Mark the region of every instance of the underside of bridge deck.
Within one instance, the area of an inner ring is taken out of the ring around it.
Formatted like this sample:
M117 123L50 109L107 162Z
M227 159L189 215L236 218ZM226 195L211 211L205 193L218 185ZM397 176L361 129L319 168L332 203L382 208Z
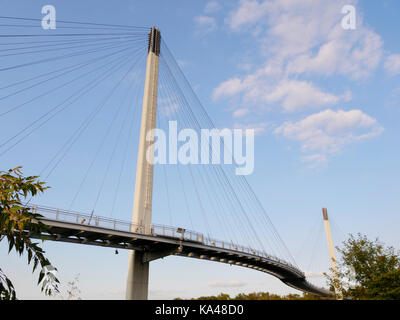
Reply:
M206 245L197 241L190 241L180 238L149 235L102 228L87 225L50 220L43 219L42 222L48 226L48 233L39 235L37 234L29 234L34 238L40 238L45 237L49 240L80 244L94 245L99 246L133 250L142 252L143 262L148 262L171 255L207 260L222 263L249 268L269 274L278 278L287 285L299 290L322 296L329 296L332 294L326 290L316 287L309 283L302 272L297 268L286 265L274 260L244 252L238 251Z

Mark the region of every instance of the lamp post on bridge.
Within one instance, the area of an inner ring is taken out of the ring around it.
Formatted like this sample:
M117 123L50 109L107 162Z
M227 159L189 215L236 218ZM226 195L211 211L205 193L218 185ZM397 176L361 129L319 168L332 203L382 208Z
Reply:
M148 51L142 113L140 134L135 185L132 222L132 232L139 232L149 234L151 230L152 202L153 184L153 162L147 161L146 153L148 152L152 160L154 159L154 138L148 142L146 138L148 132L156 128L157 93L158 89L159 58L160 50L160 42L161 38L160 31L152 26L149 36ZM131 250L129 256L126 296L126 300L147 300L148 294L149 262L143 262L143 253Z

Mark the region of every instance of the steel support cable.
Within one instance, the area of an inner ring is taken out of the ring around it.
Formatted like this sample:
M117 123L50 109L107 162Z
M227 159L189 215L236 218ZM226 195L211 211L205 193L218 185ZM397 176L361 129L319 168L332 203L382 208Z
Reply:
M209 238L211 230L210 225L208 221L207 216L200 198L200 195L198 191L197 185L193 176L193 174L190 166L188 166L191 178L194 186L196 198L197 198L200 210L201 213L204 221L203 221L205 225Z
M57 20L57 23L75 24L82 25L107 26L105 27L120 27L136 29L144 29L148 30L149 28L148 27L138 26L121 25L117 24L111 24L93 23L85 22L75 21ZM32 18L20 17L4 16L0 16L0 19L16 20L27 21L42 21L42 19Z
M225 237L226 237L226 233L225 235L226 229L226 225L222 224L217 210L216 209L213 199L210 195L208 186L204 188L207 196L211 205L213 211L214 211L215 215ZM165 76L162 72L161 75L162 81L163 79L165 83L166 84L161 86L161 88L165 88L169 92L166 94L167 100L169 100L173 98L173 96L168 88L172 90L170 85L168 85L168 81L165 78ZM182 122L190 125L190 121L186 116L186 119L182 120ZM201 181L205 185L202 175L199 174ZM175 103L179 104L179 101L174 100L173 103ZM180 113L178 111L177 116L180 117Z
M84 68L98 61L103 59L121 52L126 50L122 50L115 52L93 59L93 58L83 62L76 64L71 70L71 67L63 68L68 70L64 72L41 81L35 83L29 86L15 91L4 96L0 97L0 101L4 100L10 97L12 97L18 94L42 84L58 78L65 75L77 70L81 71L83 67ZM14 107L5 112L0 113L0 117L3 116L16 109L19 109ZM67 81L62 87L67 84L72 83L77 79L80 79L81 76L80 76L72 81ZM47 93L52 93L56 90L60 88L59 86L55 89L48 90ZM130 46L133 43L129 43ZM126 45L128 44L124 44L124 46Z
M196 118L193 111L192 111L190 106L188 102L187 104L189 107L194 118ZM229 180L225 177L227 176L224 176L222 177L225 181L226 182L230 184ZM240 201L238 201L237 196L236 199L232 199L237 201L235 202L240 205L238 206L242 206L241 205ZM232 187L230 187L231 191L230 189L231 192L228 192L228 194L232 194L236 197L235 193L232 193ZM254 234L254 231L252 230L251 229L252 226L250 222L250 233L253 234ZM246 216L245 210L242 208L241 207L241 212ZM168 62L166 62L169 69L173 77L173 74L168 65ZM221 174L225 175L225 173L223 169L221 167L221 172L224 172ZM258 241L261 245L262 247L262 242L260 241ZM200 124L199 127L201 127ZM249 219L246 220L249 221ZM250 243L252 242L251 240ZM257 238L257 235L256 236Z
M0 38L23 38L50 37L71 37L86 36L90 37L95 36L121 36L130 35L134 35L136 34L132 32L128 32L122 33L77 33L55 34L0 34Z
M222 228L223 233L225 233L224 226L219 219L218 211L215 210L214 203L212 197L210 196L208 188L204 188L207 196L208 196L209 202L214 210L215 215L217 218L217 220ZM211 230L209 221L208 220L207 213L206 215L207 210L205 210L203 204L201 204L200 208L202 213L204 213L204 220L207 227ZM192 220L185 190L183 188L183 192L188 212L192 230L194 229ZM180 165L176 163L176 167L178 168L178 173L181 184L183 185L182 180L181 174L179 169ZM189 163L189 168L192 179L192 182L198 180L194 178L194 174ZM196 194L198 198L198 200L200 197L200 193L196 190ZM200 185L202 181L204 185L204 182L201 175L200 176L201 180ZM195 188L200 189L195 184ZM185 120L181 122L185 123ZM165 171L164 169L164 174L166 175ZM165 169L165 166L162 167ZM203 202L199 200L199 202Z
M239 220L241 220L241 216L237 213L236 208L231 204L235 202L233 201L235 200L230 197L231 192L228 192L225 185L222 180L221 175L218 170L222 170L219 166L214 172L220 184L220 188L226 193L224 193L228 199L227 203L228 203L232 206L230 211L237 214ZM201 126L195 116L193 110L192 111L189 104L186 100L186 104L184 101L184 104L189 106L190 113L193 117L197 123L197 125L200 130ZM253 232L249 231L251 232L246 231L244 234L247 239L247 243L251 244L252 242L251 238L248 236ZM246 226L246 224L240 223L241 224L237 226L239 234L243 232L243 225ZM212 155L210 154L209 156L211 161L211 159ZM171 74L172 74L171 70L169 70ZM214 166L212 166L212 169L214 169ZM184 96L183 92L181 94ZM211 178L210 181L212 181ZM236 221L235 218L234 221Z
M310 259L307 266L307 270L311 271L315 264L316 256L316 255L318 251L318 245L321 244L321 237L323 234L323 221L321 220L318 226L318 230L315 234L315 237L313 241L312 242L312 248L311 252Z
M118 38L110 41L98 42L91 42L87 43L86 41L80 41L76 43L70 44L65 44L53 45L57 48L43 49L42 45L40 50L27 51L14 53L0 54L0 58L4 57L17 56L29 54L33 54L45 52L49 52L63 50L68 50L78 48L88 47L92 47L97 50L96 47L101 46L108 44L112 44L121 43L127 40L121 40ZM136 39L128 39L129 43L132 43L136 41L141 41L145 39L141 37ZM26 50L21 48L13 48L12 51L22 50ZM0 50L1 53L6 50Z
M176 93L176 91L177 91L181 90L178 88L177 90L176 87L174 92L171 88L172 94L177 102L177 103L181 103L181 106L185 109L186 102L182 100L180 96L178 97ZM232 206L231 201L229 198L227 202L231 207L230 212L236 213L235 208L236 207ZM186 116L186 121L184 119L183 122L186 122L191 126L190 123L191 122L190 118L191 118L190 114ZM229 219L224 221L228 222L226 227L229 228L227 229L231 228L229 221ZM238 232L240 232L242 231L240 227L238 225ZM225 188L225 186L223 185L221 187L223 191ZM245 237L247 237L249 239L246 233L245 232ZM180 113L177 113L179 118L180 114ZM236 238L235 236L231 239L235 239ZM194 124L195 127L199 125ZM222 226L223 229L226 226ZM232 234L235 235L235 234L233 231ZM212 179L208 179L211 181L212 181ZM247 241L251 242L250 240ZM184 115L186 115L185 112ZM213 166L212 169L214 169ZM221 182L220 179L219 182ZM230 197L228 196L227 196L228 198ZM237 221L235 220L234 220L235 222ZM232 233L231 232L227 232L230 233ZM240 221L240 216L239 219Z
M332 229L332 233L335 238L335 235L337 239L340 238L342 242L346 237L346 235L345 233L336 221L336 219L331 215L329 216L329 220L331 223Z
M163 40L164 47L165 45L166 49L162 51L169 53L174 64L189 88L192 92L195 99L200 106L201 110L204 114L206 118L213 127L215 127L207 112L205 110L200 101L199 101L197 96L193 91L186 77L180 69L175 60L173 56L170 52L167 46ZM271 225L275 231L276 231L275 227L273 225L271 221ZM278 238L283 242L282 240L279 235L280 234L277 234ZM243 177L241 178L247 182L247 180ZM283 246L287 249L284 243L283 244ZM250 188L253 193L255 192ZM265 214L266 214L265 210L263 210ZM289 254L290 256L290 252L287 250ZM249 184L248 187L250 187Z
M34 80L38 79L45 76L73 68L74 67L93 61L101 60L101 59L117 53L122 51L118 51L100 57L95 59L92 58L83 62L81 62L51 71L49 71L27 79L15 82L11 84L7 84L6 86L0 87L0 90L8 89L9 88L15 86Z
M203 214L203 218L207 229L210 234L211 230L211 229L206 212L206 210L204 210L204 207L200 198L200 194L197 187L192 170L191 166L189 165L188 167L192 181L195 187L195 191L197 198L199 202L199 206L202 214ZM166 81L165 86L166 89L170 89L171 87L172 86L168 84L168 81ZM171 92L166 96L171 97Z
M0 148L4 146L8 143L15 139L26 131L35 124L54 111L55 111L64 104L70 100L81 91L83 90L81 87L80 89L76 91L71 95L67 97L64 101L50 109L17 133L2 143L0 144ZM81 78L99 70L117 61L117 65L119 63L120 59L122 59L128 56L129 55L125 55L121 57L120 57L109 62L100 67L93 69L89 72L85 73L84 75L74 79L68 83L76 80L81 79ZM86 86L90 86L93 82L89 82ZM33 99L24 104L23 105L33 101ZM40 95L40 96L33 98L35 99L44 95ZM131 49L132 48L128 48L124 51ZM48 91L46 94L51 92L52 91ZM17 106L21 108L22 105Z
M169 187L168 183L166 170L165 168L165 164L160 164L162 168L164 178L164 182L166 194L167 202L169 217L169 225L173 225L172 213L170 196ZM157 128L157 123L160 124L160 117L159 112L156 112L156 126ZM158 96L160 96L160 92L162 88L162 85L160 85L158 89ZM160 76L159 74L159 78L160 80Z
M61 157L58 161L53 167L48 174L45 179L47 179L52 173L63 159L68 152L83 133L88 127L89 125L94 119L101 111L103 109L107 102L109 100L116 90L121 83L131 71L133 67L133 66L128 69L128 70L115 86L113 88L111 91L99 106L92 113L86 124L82 123L82 128ZM122 66L126 65L124 63Z
M279 240L276 236L274 231L272 228L272 222L268 221L263 215L258 215L255 213L259 211L256 205L256 200L252 200L246 197L246 193L251 199L251 194L249 193L248 188L244 187L244 186L239 184L237 187L238 191L242 196L242 200L247 203L247 205L249 208L249 212L251 213L257 224L265 229L265 233L272 235L271 240L275 247L281 252L286 252L283 247ZM238 177L237 180L241 181L243 177ZM281 253L279 254L274 253L275 256L281 256ZM269 243L268 237L263 238ZM290 259L290 256L285 257ZM241 189L242 191L238 190ZM273 248L272 246L269 247Z
M171 204L170 200L169 189L168 184L166 171L165 169L165 165L161 165L163 169L164 177L165 188L166 190L167 201L169 216L170 224L172 227L173 223L172 215Z
M177 92L173 92L174 97L178 103L182 103L181 104L185 109L185 105L187 105L187 103L183 97L183 101L180 95L178 98L178 95L175 93ZM232 206L231 207L231 212L236 212L235 208L236 207ZM231 199L230 201L229 196L227 196L228 198L228 202L231 206ZM200 128L199 124L197 123L196 125L196 123L193 125ZM166 70L167 74L171 75L170 74L169 70ZM175 91L180 91L180 88L176 89L175 87ZM238 230L240 233L241 229L238 225ZM223 185L221 186L224 191L225 187L225 186ZM172 81L172 83L175 84L175 80ZM188 117L191 118L190 114L190 112ZM219 182L221 182L220 179ZM247 236L247 234L244 235ZM179 112L178 115L179 117ZM189 122L190 124L190 119ZM195 122L197 121L196 119ZM240 221L240 216L239 219ZM234 221L236 221L235 219ZM182 95L182 92L181 93Z
M107 31L114 30L118 31L121 30L128 31L133 31L132 29L125 27L113 27L111 30L110 27L96 27L68 26L61 26L57 25L57 29L69 29L88 30L109 30ZM43 28L42 25L28 25L8 24L0 24L0 27L12 27L21 28Z
M93 212L95 211L96 207L101 195L106 180L110 169L111 164L116 152L117 146L119 145L121 136L127 120L127 116L124 117L124 118L118 134L115 141L114 146L110 155L109 160L99 189L93 208ZM142 56L140 54L139 56L134 62L129 70L129 72L124 76L124 80L126 77L129 73L136 65ZM124 100L121 105L123 105L128 95L129 94L127 94L124 99ZM132 88L135 83L135 79L132 82ZM129 111L129 108L126 109Z
M180 169L179 168L179 164L174 165L177 169L178 174L181 187L184 198L187 213L189 217L189 221L191 226L191 229L194 230L192 215L188 200L181 175ZM168 98L168 94L166 94L166 89L167 83L162 72L162 70L159 75L160 77L159 93L160 97L164 97L165 96L167 100ZM160 119L165 120L164 122L166 125L166 121L164 118L159 116L159 115L161 111L160 109L157 114L157 117ZM160 126L162 123L160 120L159 122Z
M105 103L99 105L87 116L81 124L64 144L42 170L39 175L42 176L44 172L58 156L63 150L65 150L60 159L56 163L50 171L45 178L45 181L51 175L54 170L65 156L66 154L73 145L97 114L103 107ZM109 75L113 74L130 61L128 59L124 60L120 58L123 63L118 63L114 65L101 75L95 82L90 82L91 86L85 86L89 88L81 95L78 98L88 92L99 84L104 80L108 78ZM32 197L25 203L28 205L33 197ZM42 123L39 127L35 128L35 130L41 127L45 123ZM32 131L27 135L29 135L34 131ZM46 122L49 120L47 118Z
M189 217L189 219L190 225L192 230L194 230L194 226L193 223L191 210L189 204L188 199L183 182L179 165L177 163L175 166L177 169L180 185L181 186L187 213ZM166 92L165 87L167 82L166 81L163 76L162 69L161 70L159 74L160 78L159 93L160 98L164 98L164 95L168 100L168 94L164 93ZM158 106L159 111L158 109L157 115L160 119L160 120L164 120L164 118L159 116L159 115L161 111L159 107ZM162 122L160 121L159 122L161 128L161 126ZM166 120L165 119L164 124L166 124ZM167 125L164 126L167 127Z
M201 103L198 99L194 92L193 93L193 94L199 105L200 105L201 109L205 115L208 119L212 126L215 127L212 121L209 117L207 113ZM173 64L176 65L179 73L181 74L188 86L192 91L191 87L188 81L183 73L180 69L175 60L173 57L173 56L170 52L171 59L176 62ZM284 249L285 247L286 249L285 251L289 253L289 257L291 256L289 251L287 249L283 242L280 238L279 234L276 232L272 232L275 233L276 233L278 237L278 244L279 242L279 238L281 242L282 241ZM169 52L169 50L164 41L164 44L166 48L167 49L162 51L164 52L165 51ZM276 230L271 221L271 225L273 229L272 231ZM245 179L243 176L242 178L245 180Z
M172 81L176 88L179 93L180 91L180 95L179 96L184 102L183 104L187 106L187 108L189 111L189 113L192 117L196 126L197 126L199 130L201 129L201 125L199 123L186 99L185 95L183 94L182 90L177 83L177 81L175 77L172 73L167 63L166 64L166 71L167 69L169 73L173 81ZM221 169L223 173L223 169L219 166L218 165L218 169ZM228 194L232 195L232 191L231 189L229 193ZM236 212L235 209L234 212ZM244 224L245 226L247 225L245 224ZM225 181L226 183L226 178ZM250 243L252 242L251 240Z
M67 40L48 42L49 41L43 42L38 42L42 44L31 46L33 45L22 47L15 47L3 49L0 49L0 52L12 52L16 51L40 48L40 49L52 47L58 48L62 46L74 44L81 44L81 43L89 45L99 45L103 43L110 42L108 41L114 42L121 41L119 42L127 41L131 41L136 40L136 41L147 38L142 35L140 36L136 36L116 37L88 39L81 39ZM7 46L16 45L13 43L0 43L0 45L9 45ZM25 45L34 43L36 42L25 42L23 43L18 43Z
M50 58L43 59L29 62L0 69L0 72L2 72L30 66L39 64L44 63L61 60L83 55L87 54L96 53L101 50L115 49L116 48L127 44L125 43L124 43L120 45L110 45L93 49L85 50L58 56Z
M310 243L313 243L313 239L316 235L319 227L321 223L321 220L319 216L312 224L311 227L306 234L306 235L301 244L296 255L298 257L303 256L305 252L303 251L309 251L309 247Z
M181 98L177 98L182 100L183 98L182 104L186 106L189 111L189 117L191 117L195 124L194 125L200 130L201 130L201 126L194 114L193 111L187 101L185 96L178 85L176 80L172 73L167 64L166 63L167 70L173 79L173 83L174 83L177 89L176 91L180 92L180 97L183 97ZM239 221L240 219L241 221L241 217L236 210L236 206L233 206L234 201L235 200L229 197L231 193L227 191L225 186L221 179L220 173L219 175L217 170L221 170L220 166L218 166L216 171L215 172L222 189L225 193L228 199L228 203L233 205L231 207L231 212L235 213L237 216ZM245 231L244 235L247 239L248 243L252 243L251 239L248 235L252 232ZM238 232L242 232L243 234L243 225L245 226L247 225L239 222L240 224L236 227L238 228ZM210 154L209 156L211 161L211 159L212 155ZM214 166L211 167L214 168Z
M132 110L132 114L128 133L126 141L124 153L122 162L120 168L119 176L118 177L116 190L114 195L112 204L110 217L112 217L114 213L116 202L118 198L119 194L120 185L122 177L128 156L128 151L131 144L133 132L134 124L134 120L136 119L139 107L138 98L139 94L138 93L139 90L135 90L135 96L132 100L131 102Z
M244 188L253 196L254 201L258 206L263 214L261 215L267 223L266 225L270 226L272 229L274 235L277 240L277 242L282 248L286 254L289 260L290 261L295 265L293 266L297 266L296 262L279 233L276 229L269 216L266 212L259 199L255 194L254 190L252 189L248 183L247 178L246 180L243 176L241 179L247 187L248 188Z
M35 41L13 42L4 42L0 43L0 46L9 46L22 45L41 44L41 46L54 46L60 44L79 42L81 41L88 42L95 42L107 40L118 39L123 39L141 37L146 37L146 34L132 34L134 35L118 36L99 37L97 38L75 38L69 39L55 40L51 40L47 39L40 41ZM19 48L14 48L17 49Z
M195 179L194 178L191 168L190 164L188 167L190 175L194 188L195 193L199 206L200 211L202 215L204 224L205 225L205 229L207 233L209 238L210 238L210 234L212 234L210 225L208 221L208 219L201 200L200 196Z
M15 86L19 85L23 83L38 79L39 78L50 75L51 74L70 69L76 66L79 66L88 62L92 61L96 61L102 58L93 59L92 57L91 59L84 62L82 62L58 69L40 74L34 77L19 81L15 82L11 84L7 84L6 86L0 87L0 90L2 90ZM102 57L107 57L114 54L115 53L112 53Z
M222 222L219 215L212 197L210 194L209 189L204 179L205 179L201 173L199 173L198 176L199 176L201 181L205 187L204 188L204 189L209 200L212 208L215 214L215 216L219 225L220 225L222 232L222 236L227 239L229 239L226 232L226 224L222 223ZM209 181L208 179L205 180Z
M317 250L319 234L322 229L323 225L322 221L317 221L317 224L314 226L316 227L310 238L308 244L307 242L308 247L308 251L304 263L303 262L306 271L311 271L312 266L314 262L313 261L315 254Z
M159 81L158 94L159 100L163 98L168 100L168 96L166 93L166 81L163 76L162 72L160 69L159 76ZM189 207L187 199L186 194L182 185L182 180L180 177L180 182L181 184L185 202L187 212L189 215L189 219L191 226L192 230L193 228L193 223L191 218L190 207ZM157 110L157 119L158 123L157 127L162 127L163 121L162 123L162 119L166 125L166 121L163 117L159 116L162 111L158 105ZM166 179L165 165L161 164L163 167L165 184L166 190L168 187ZM170 211L172 210L170 208L171 206L169 198L169 191L167 191L167 198L169 210ZM170 213L170 220L170 225L172 225L172 214ZM178 167L178 164L175 166Z
M199 203L200 208L202 215L203 215L206 228L206 231L210 239L210 234L212 234L212 231L205 212L203 205L201 201L199 192L198 191L197 185L193 176L193 175L190 165L189 167L189 171L195 191L196 196Z
M179 165L176 165L177 170L178 174L178 177L182 188L182 192L184 196L186 208L189 216L189 220L191 227L192 230L194 230L194 228L192 216L191 210L189 204L188 199L184 186L182 176Z
M107 79L110 75L114 74L124 66L128 64L133 53L129 53L123 56L116 60L117 62L105 71L94 83L90 81L85 85L83 89L83 93L78 96L78 100L82 96L89 92L103 81ZM75 131L53 157L46 166L41 172L41 175L51 164L58 156L68 145L73 139L76 134L78 134L80 129L85 125L85 121L89 121L92 114L90 113L86 118L86 119ZM103 104L99 104L99 108L103 108L100 106ZM105 99L101 102L104 103Z
M107 129L104 134L99 145L91 162L85 173L85 174L70 204L69 209L70 210L74 204L78 196L79 195L84 184L85 183L89 173L97 159L109 135L118 115L121 108L122 108L123 104L120 104L118 108L116 110ZM131 55L128 56L131 57ZM124 99L125 100L126 96Z
M5 153L13 148L23 140L27 137L29 136L35 131L41 127L51 119L71 105L81 97L95 87L91 81L90 83L86 85L84 89L79 90L69 97L68 100L81 91L83 91L83 93L79 94L76 98L66 105L61 109L57 111L52 115L48 118L43 121L43 122L26 134L7 149L0 153L0 156L4 155ZM19 135L24 131L25 131L35 124L35 123L39 121L66 102L65 100L62 104L60 104L53 108L37 119L27 127L26 127L17 134ZM99 82L95 82L96 86ZM113 69L114 65L113 67L109 69L109 70ZM88 89L85 88L91 87ZM118 59L122 59L121 57ZM87 90L85 91L83 90L85 89ZM128 56L123 56L126 57Z

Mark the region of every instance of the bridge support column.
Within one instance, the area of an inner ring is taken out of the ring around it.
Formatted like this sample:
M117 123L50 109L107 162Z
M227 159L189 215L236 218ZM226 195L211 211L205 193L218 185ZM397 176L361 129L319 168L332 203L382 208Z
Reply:
M153 182L154 136L147 139L148 133L156 127L156 117L159 63L160 43L161 38L160 33L156 28L152 27L149 36L148 55L147 60L145 86L144 93L139 143L136 176L133 208L132 227L132 231L141 233L150 234L151 230L152 200ZM136 251L131 251L129 258L126 294L128 300L136 299L144 300L148 298L148 288L149 262L144 262L143 253Z
M127 280L126 299L129 300L148 300L148 288L149 266L149 262L143 263L143 253L139 251L130 251L128 266L128 275Z
M340 288L338 286L339 279L338 276L338 270L337 263L335 255L335 251L333 243L329 220L328 217L327 209L323 207L322 212L323 210L323 216L324 224L326 235L328 246L330 259L335 285L334 287L335 293L338 299L341 300L343 299L343 295Z

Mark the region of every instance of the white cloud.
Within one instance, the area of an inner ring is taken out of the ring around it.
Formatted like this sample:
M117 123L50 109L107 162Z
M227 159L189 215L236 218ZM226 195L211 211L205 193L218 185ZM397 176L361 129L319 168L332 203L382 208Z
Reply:
M259 3L258 1L253 0L247 1L249 0L240 0L240 4L238 9L231 13L230 17L227 18L227 22L232 29L236 30L240 27L246 24L254 24L266 14L268 10L268 2Z
M310 82L294 80L283 80L277 83L272 82L265 79L258 75L251 75L242 80L238 78L232 78L220 84L214 91L213 96L215 100L225 96L231 96L243 92L244 101L248 103L257 104L262 106L265 105L277 104L286 112L291 112L328 105L332 105L342 101L349 101L351 98L351 93L347 92L341 95L334 95L323 91ZM234 114L235 118L238 115Z
M341 96L337 96L322 91L310 82L293 80L283 80L276 86L272 92L266 94L264 99L268 102L282 102L282 108L286 111L296 111L305 108L311 108L334 104L338 103L341 100L348 100L351 94L347 93Z
M264 63L256 70L240 77L233 77L219 84L215 89L213 95L215 99L239 96L243 105L249 108L249 102L266 111L270 111L270 104L279 105L285 111L298 111L303 109L334 105L341 101L348 101L352 98L350 92L336 94L330 93L318 87L309 76L314 75L332 76L341 75L354 80L366 78L378 67L382 56L382 40L375 32L363 26L361 12L357 10L357 30L344 30L341 25L342 14L341 10L343 5L351 4L356 6L357 0L339 0L335 1L317 0L241 0L238 5L229 15L226 20L227 24L233 31L242 32L250 30L250 34L254 35L254 44L259 46ZM307 81L300 77L307 75Z
M221 6L217 1L213 0L207 3L205 7L204 12L207 14L218 12L221 8Z
M240 281L234 280L232 281L217 281L208 283L208 286L213 287L242 287L246 285L246 283Z
M378 66L381 59L382 51L382 42L379 36L370 30L361 30L356 33L346 31L338 32L338 36L326 42L319 47L317 53L313 55L310 51L297 57L287 65L287 71L289 74L294 73L298 74L305 73L314 73L329 76L336 74L348 76L353 79L358 79L368 77L371 73ZM349 34L342 34L345 32Z
M233 117L236 118L241 118L247 115L250 111L247 109L242 108L240 109L239 109L235 111L234 110Z
M158 106L160 113L164 114L165 116L169 116L176 113L180 108L180 106L176 101L176 100L169 97L165 98L166 97L159 97L158 102Z
M244 130L249 129L253 129L255 135L258 135L264 132L266 132L265 131L267 127L267 123L263 122L258 122L260 123L235 123L234 126L235 129L240 129ZM245 132L244 133L245 135Z
M387 57L385 62L384 67L386 71L389 75L395 75L400 74L400 54L392 54Z
M334 154L340 151L345 145L376 136L383 132L383 127L373 118L367 115L360 110L355 110L345 111L341 110L335 111L328 109L317 113L313 114L297 122L288 121L284 122L281 126L274 130L275 134L283 136L288 139L300 142L302 152L309 153L303 157L303 162L316 163L314 162L322 163L327 161L327 156Z
M214 90L213 97L215 99L217 99L223 96L229 96L234 95L240 92L244 89L242 83L242 81L238 78L232 78L222 83Z
M217 28L217 23L215 19L215 18L209 16L203 15L201 16L196 16L194 19L195 23L197 24L198 30L197 32L200 33L204 34L212 32L216 30Z

